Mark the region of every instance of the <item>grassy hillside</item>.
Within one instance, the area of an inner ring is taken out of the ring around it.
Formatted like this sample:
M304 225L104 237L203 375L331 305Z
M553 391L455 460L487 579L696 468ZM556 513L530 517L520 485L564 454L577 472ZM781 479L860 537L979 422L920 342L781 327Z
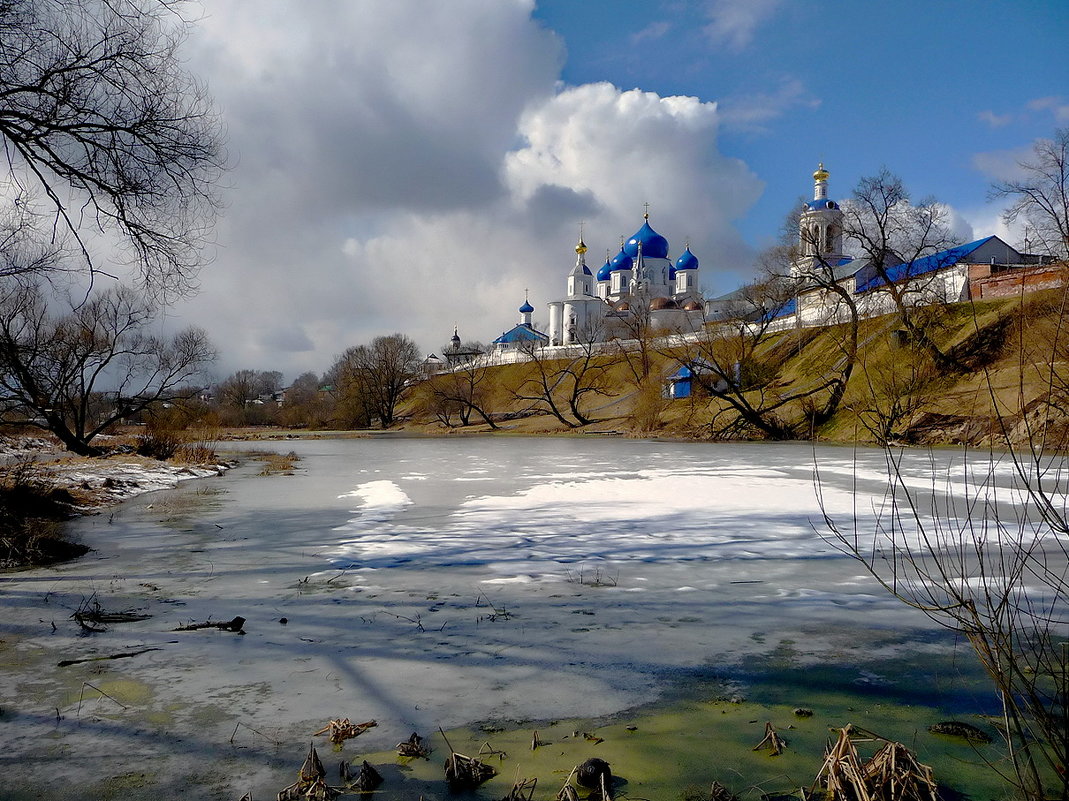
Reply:
M812 423L813 409L827 401L826 390L784 405L772 412L799 436L832 441L993 444L1038 442L1061 448L1067 432L1065 405L1069 380L1067 331L1062 330L1065 296L1057 289L1024 297L922 310L925 332L961 369L938 369L928 351L907 339L895 314L861 322L858 355L838 411L826 421ZM769 436L741 420L731 404L698 389L689 399L669 400L662 397L665 378L678 370L679 357L700 355L698 346L686 353L650 351L646 380L637 355L600 356L580 366L567 362L510 365L469 372L461 378L440 375L416 387L405 402L406 427L426 431L490 431L479 414L471 414L465 426L454 413L446 425L441 411L448 397L458 404L472 397L502 431L522 433L608 432L693 438L739 437L758 438ZM784 398L818 388L843 369L849 328L843 325L819 329L801 329L768 336L745 354L741 370L747 390L738 392L740 400L758 408L773 407ZM577 371L590 387L578 406L585 425L567 410ZM564 423L549 411L550 399L568 421ZM532 400L547 383L555 388L540 400ZM730 342L707 344L708 349L736 347Z

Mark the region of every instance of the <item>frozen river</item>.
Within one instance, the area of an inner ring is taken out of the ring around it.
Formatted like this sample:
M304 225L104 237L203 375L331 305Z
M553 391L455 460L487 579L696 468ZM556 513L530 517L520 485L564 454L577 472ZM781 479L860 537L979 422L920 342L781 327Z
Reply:
M890 597L828 541L821 511L869 526L884 496L885 453L793 444L716 445L585 438L382 438L254 443L301 456L294 475L260 476L255 462L224 476L145 496L72 525L75 535L94 549L86 558L58 567L0 575L0 745L9 798L234 798L251 788L262 799L293 779L293 756L330 717L380 722L366 737L369 747L388 748L415 730L426 733L475 721L511 721L608 715L716 675L742 690L761 681L760 665L785 648L804 688L806 671L833 664L856 686L894 684L887 665L969 663L960 643ZM151 618L108 626L106 633L84 633L69 615L90 598L110 611L135 609ZM906 479L919 487L942 481L955 454L906 456ZM245 635L215 630L174 632L180 624L245 617ZM929 679L933 703L954 706L954 682ZM121 657L58 667L58 661L117 655ZM1008 481L1008 465L980 465ZM814 467L819 465L823 511L815 490Z

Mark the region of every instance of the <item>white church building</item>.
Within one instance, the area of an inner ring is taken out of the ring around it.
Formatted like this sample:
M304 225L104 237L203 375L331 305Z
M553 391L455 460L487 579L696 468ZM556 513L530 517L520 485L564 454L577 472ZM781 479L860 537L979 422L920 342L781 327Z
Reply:
M704 319L699 262L688 246L675 261L671 261L668 241L650 226L648 211L641 228L621 246L619 253L600 267L595 275L586 263L587 247L581 236L575 248L576 262L566 277L566 293L563 298L549 303L549 345L560 345L634 338L641 333L666 333L691 332L699 329Z

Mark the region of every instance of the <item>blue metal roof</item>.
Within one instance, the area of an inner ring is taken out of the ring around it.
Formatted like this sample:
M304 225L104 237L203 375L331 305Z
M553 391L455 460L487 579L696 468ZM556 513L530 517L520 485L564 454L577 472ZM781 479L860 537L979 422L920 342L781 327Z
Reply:
M839 208L838 204L833 200L825 198L818 200L809 200L805 205L808 209L813 210L835 209Z
M643 256L649 258L667 258L669 246L665 238L653 230L647 220L643 225L628 241L624 247L624 251L633 258L637 257L638 245L641 241Z
M509 344L518 342L537 341L548 341L548 336L537 331L525 324L519 324L493 341L493 344Z
M688 245L684 251L676 261L674 269L681 270L698 269L699 265L698 260L691 251Z
M633 258L622 248L620 252L610 262L612 271L623 270L630 270L633 266Z
M682 365L677 372L669 377L670 381L672 379L684 380L693 378L693 372L687 365Z
M888 278L893 282L953 266L995 237L990 236L984 238L891 267L885 269ZM885 285L884 279L871 267L867 266L858 272L859 279L854 292L859 293L872 290Z
M765 322L794 314L797 310L797 298L791 298L779 306L764 313L760 319Z

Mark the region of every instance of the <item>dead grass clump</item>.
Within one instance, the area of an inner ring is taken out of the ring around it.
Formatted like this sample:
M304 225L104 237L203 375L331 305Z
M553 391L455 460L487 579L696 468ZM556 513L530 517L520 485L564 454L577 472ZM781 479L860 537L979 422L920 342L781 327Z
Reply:
M0 469L0 568L7 568L49 564L77 557L89 551L86 546L68 541L63 537L62 522L70 517L74 500L69 492L50 483L37 463L30 457L24 457Z
M828 747L825 758L809 797L822 798L826 801L937 801L938 792L931 768L918 762L910 750L900 743L891 741L869 732L847 725L839 731L838 739ZM883 746L868 761L862 761L854 742L880 742Z
M301 458L291 450L288 454L282 454L269 452L257 453L253 457L262 461L263 465L259 475L264 476L279 474L292 475L297 463Z
M170 459L174 456L183 443L181 434L177 430L169 429L151 429L136 436L136 453L141 456L162 461Z
M202 441L198 442L188 442L181 445L173 456L174 460L184 463L197 465L218 463L219 459L213 443Z

